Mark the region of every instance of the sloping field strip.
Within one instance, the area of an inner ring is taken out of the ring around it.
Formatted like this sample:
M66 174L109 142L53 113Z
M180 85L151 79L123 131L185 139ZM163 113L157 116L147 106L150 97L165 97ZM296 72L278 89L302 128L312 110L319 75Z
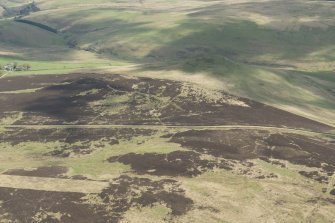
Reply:
M217 125L212 126L192 125L184 126L186 125L145 125L147 124L139 125L125 125L121 124L119 125L115 124L115 125L111 124L87 125L40 125L29 124L17 125L1 125L0 123L0 127L5 128L15 128L38 129L49 129L56 128L60 129L77 128L90 129L90 128L94 129L105 128L130 128L153 129L162 129L166 128L175 129L190 129L194 130L211 129L219 129L228 130L233 129L256 130L263 130L280 132L289 133L295 133L303 135L319 134L322 132L318 132L310 130L298 129L281 127L261 126L239 125Z
M79 180L65 179L54 178L34 177L21 176L5 175L0 175L0 187L22 189L38 190L45 191L64 192L85 193L89 194L90 193L100 193L104 188L108 187L109 183L108 182L94 181Z

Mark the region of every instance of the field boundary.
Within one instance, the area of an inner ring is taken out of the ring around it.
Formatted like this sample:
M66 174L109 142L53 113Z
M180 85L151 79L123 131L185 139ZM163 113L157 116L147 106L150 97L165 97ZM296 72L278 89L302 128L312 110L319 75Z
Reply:
M58 32L58 30L41 23L36 22L28 20L22 19L16 19L13 21L20 23L22 23L37 27L46 31L51 32L57 34Z

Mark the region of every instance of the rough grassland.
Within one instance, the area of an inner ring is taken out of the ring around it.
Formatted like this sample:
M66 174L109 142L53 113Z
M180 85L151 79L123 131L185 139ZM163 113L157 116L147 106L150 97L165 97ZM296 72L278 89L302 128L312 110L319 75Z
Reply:
M40 10L21 17L32 24L15 23L14 18L2 18L5 8L22 6L30 1L23 0L0 0L0 65L12 63L31 65L30 71L0 71L0 223L42 223L195 222L332 222L335 217L335 75L335 1L275 0L222 0L216 1L194 0L91 0L34 0Z

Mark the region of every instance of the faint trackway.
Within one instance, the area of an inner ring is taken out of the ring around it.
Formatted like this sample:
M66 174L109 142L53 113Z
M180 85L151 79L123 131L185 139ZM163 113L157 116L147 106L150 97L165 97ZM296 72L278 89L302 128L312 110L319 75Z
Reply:
M0 79L4 78L7 74L8 76L8 72L3 74L0 76Z
M264 130L281 132L292 133L296 133L304 135L320 134L324 132L318 132L311 130L296 129L292 128L280 127L262 126L252 125L148 125L144 124L140 125L130 125L114 124L86 125L75 124L57 125L36 125L32 124L14 125L1 125L0 123L0 127L5 128L15 128L38 129L47 129L56 128L60 129L75 128L82 128L86 129L93 128L91 129L108 128L130 128L153 129L163 129L167 128L172 129L190 129L194 130L211 129L220 129L227 130L231 129L256 130Z
M22 176L4 175L0 175L0 187L23 189L37 190L46 191L65 192L84 193L99 193L105 188L109 186L109 182L95 181L82 180L64 179L54 178Z

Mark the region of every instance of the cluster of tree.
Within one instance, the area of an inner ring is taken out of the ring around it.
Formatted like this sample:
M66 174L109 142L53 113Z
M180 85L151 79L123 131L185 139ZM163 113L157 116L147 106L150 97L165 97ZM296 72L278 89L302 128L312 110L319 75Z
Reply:
M3 15L6 17L17 16L19 17L28 15L33 12L35 12L40 10L35 3L36 2L32 2L24 5L13 7L6 7L6 6L1 4L1 0L0 1L1 6L4 10Z
M6 64L2 66L0 66L0 70L9 71L27 71L31 70L31 66L29 64L25 64L19 65L18 63L14 62L12 63Z

